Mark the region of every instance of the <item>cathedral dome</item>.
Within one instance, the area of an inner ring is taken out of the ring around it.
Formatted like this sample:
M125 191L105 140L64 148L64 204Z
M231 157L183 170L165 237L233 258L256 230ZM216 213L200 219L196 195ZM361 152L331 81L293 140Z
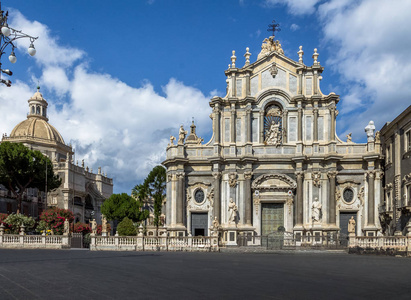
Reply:
M63 139L60 133L53 126L48 123L47 112L47 108L48 104L40 92L39 86L36 93L28 100L29 106L29 112L27 116L27 120L20 122L12 131L9 138L13 139L30 138L35 138L65 144Z
M55 141L64 144L64 141L60 133L51 125L45 120L41 118L28 117L28 119L18 124L12 131L9 138L13 138L32 137L46 140Z

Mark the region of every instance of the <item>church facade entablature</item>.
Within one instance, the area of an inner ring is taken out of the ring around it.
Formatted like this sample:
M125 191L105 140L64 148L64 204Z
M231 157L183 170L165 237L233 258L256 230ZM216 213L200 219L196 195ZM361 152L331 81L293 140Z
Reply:
M178 172L184 175L167 182L167 206L170 211L166 220L167 227L172 235L200 234L211 235L212 221L217 220L220 225L223 243L229 243L229 236L233 232L257 235L264 235L276 230L281 226L292 232L302 234L312 231L330 233L346 232L346 218L355 216L359 234L376 234L380 229L377 206L380 200L381 180L365 176L369 170L382 168L377 138L369 139L368 144L356 144L350 138L349 142L342 142L336 134L337 104L340 98L334 92L324 96L318 87L323 68L318 61L318 51L314 50L312 66L306 66L302 60L302 49L298 52L299 60L295 61L289 58L278 48L268 51L267 45L274 40L264 40L265 47L255 62L250 61L250 48L246 51L244 67L240 67L236 53L232 53L230 66L225 72L227 79L227 95L223 97L213 97L210 101L213 135L207 143L199 142L193 122L190 135L186 136L184 128L180 129L181 134L177 144L171 136L164 164L171 179ZM200 188L204 194L204 202L195 204L195 194ZM197 184L203 182L207 187L193 187L193 183ZM338 193L346 193L347 201L343 201ZM346 186L344 182L355 182L359 184ZM211 190L213 195L211 203L207 196ZM280 43L275 42L275 47L281 47ZM358 194L365 200L360 202ZM349 201L351 194L355 199ZM376 134L369 130L370 135Z

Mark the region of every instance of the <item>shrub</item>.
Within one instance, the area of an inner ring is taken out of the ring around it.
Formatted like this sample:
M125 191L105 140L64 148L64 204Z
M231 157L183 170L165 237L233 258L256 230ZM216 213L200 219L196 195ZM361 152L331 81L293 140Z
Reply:
M22 214L18 214L12 213L3 221L8 224L10 229L11 234L18 234L20 230L21 225L25 225L25 231L27 231L33 228L35 224L35 220L31 217L26 216Z
M0 213L0 225L3 224L5 228L5 230L10 228L9 227L9 226L6 222L5 224L5 220L8 216L8 214Z
M132 221L128 218L126 217L118 224L117 228L118 234L122 236L135 236L137 233Z
M42 212L40 219L46 223L47 224L47 228L53 230L54 234L62 235L64 231L64 223L65 219L69 219L70 224L74 219L73 213L69 210L65 209L60 209L56 207L55 207Z
M285 227L280 225L277 229L279 232L285 232Z
M79 233L83 233L83 235L88 234L86 233L91 233L91 227L88 225L90 224L82 223L79 222L74 224L74 232Z

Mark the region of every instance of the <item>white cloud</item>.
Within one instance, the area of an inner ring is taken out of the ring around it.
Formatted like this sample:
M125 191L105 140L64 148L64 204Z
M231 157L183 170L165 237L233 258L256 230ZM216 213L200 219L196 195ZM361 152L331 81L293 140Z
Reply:
M180 124L184 124L187 129L191 123L191 117L195 117L199 136L210 135L211 130L209 100L201 91L172 78L162 88L162 96L157 92L149 81L135 88L107 74L92 72L84 61L86 55L80 50L61 46L56 38L52 36L49 29L41 23L27 21L20 13L13 11L14 19L14 26L32 34L41 36L37 45L37 60L41 69L40 83L43 95L49 103L48 115L50 124L56 127L62 135L66 143L72 143L76 152L75 161L85 159L85 164L96 171L99 166L113 178L115 189L128 192L133 186L146 177L150 170L165 159L165 151L171 135L177 135ZM13 113L3 113L0 122L0 128L9 134L14 126L25 119L28 109L27 100L34 94L35 90L22 82L13 83L12 89L0 85L0 110Z
M286 5L288 9L289 12L294 15L299 15L310 14L314 12L317 4L321 0L265 0L265 5L270 6L268 7L279 5Z
M300 27L300 26L296 24L292 24L290 27L291 32L292 31L295 31L299 29Z
M8 24L13 28L19 29L33 37L39 37L34 43L37 52L34 57L38 63L44 66L62 66L67 67L72 65L76 61L82 58L86 54L81 50L60 45L58 39L51 37L50 32L47 26L36 21L33 22L28 20L18 11L13 9L10 13L11 17ZM27 50L29 43L27 39L21 39L16 41L17 47L22 52L28 55Z
M370 119L374 120L378 129L382 127L385 122L390 121L410 104L411 87L409 83L411 79L411 64L408 51L411 47L411 40L407 37L411 36L411 19L408 12L411 11L411 2L406 0L390 1L379 0L349 1L334 0L320 5L318 12L323 23L324 43L329 47L330 59L326 62L326 66L331 67L341 75L340 84L345 84L345 91L341 98L339 123L341 127L353 132L353 136L359 139L364 139L364 128ZM358 121L363 123L359 126Z

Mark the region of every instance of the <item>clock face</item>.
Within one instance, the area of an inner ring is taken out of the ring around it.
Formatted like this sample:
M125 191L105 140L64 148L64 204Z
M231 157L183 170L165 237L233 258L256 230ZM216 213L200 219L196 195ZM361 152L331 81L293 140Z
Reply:
M352 202L353 200L354 194L352 189L348 188L346 188L343 193L343 199L348 203Z
M202 203L204 200L204 193L202 189L198 189L195 193L195 202L198 203Z

